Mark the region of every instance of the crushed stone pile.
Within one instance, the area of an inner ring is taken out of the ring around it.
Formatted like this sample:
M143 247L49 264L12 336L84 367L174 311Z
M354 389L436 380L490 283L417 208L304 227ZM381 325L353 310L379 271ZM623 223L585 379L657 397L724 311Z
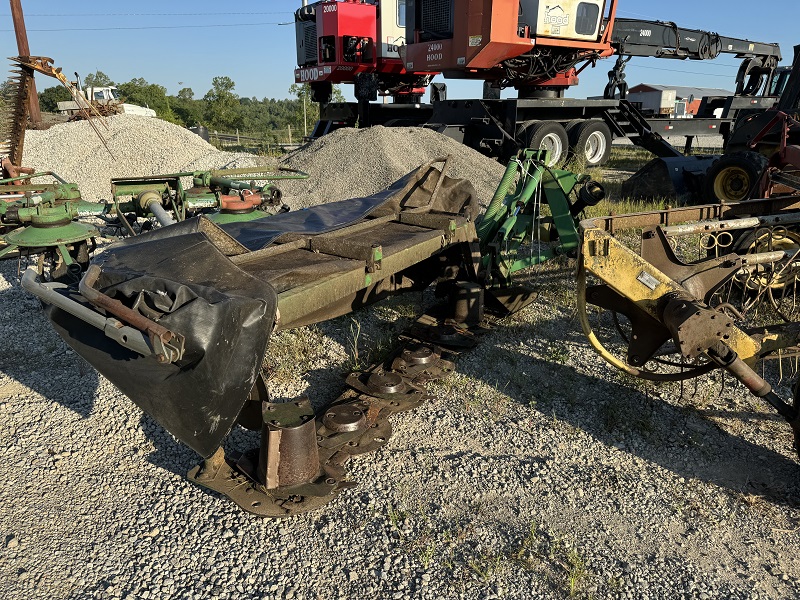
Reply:
M402 128L374 127L363 129L341 129L316 140L293 153L283 160L283 165L310 173L309 180L287 181L280 184L286 202L294 209L354 197L368 196L383 189L418 166L432 159L452 155L451 164L448 172L451 177L469 179L475 186L482 204L486 205L494 193L505 170L503 165L443 135L428 129L412 127Z
M78 185L85 200L110 199L111 178L155 175L197 170L249 167L275 168L277 160L244 153L235 153L220 151L189 130L161 120L131 115L118 115L108 119L109 131L96 121L113 156L107 150L88 122L82 121L60 124L43 131L27 131L25 145L24 164L40 171L53 171L68 181ZM475 187L484 206L490 200L504 172L501 164L441 134L422 128L387 128L379 126L366 129L342 129L305 145L283 159L281 164L309 173L309 179L277 182L284 193L284 201L294 210L323 203L374 194L430 159L451 155L450 177L469 179Z
M130 115L118 115L106 119L110 129L105 129L99 121L94 121L105 139L111 154L107 150L88 122L80 121L56 125L44 131L27 131L25 140L23 164L39 171L53 171L66 180L79 186L83 198L90 201L111 198L110 178L155 175L187 171L222 168L255 167L264 163L264 159L250 154L224 152L217 149L189 130L159 119Z

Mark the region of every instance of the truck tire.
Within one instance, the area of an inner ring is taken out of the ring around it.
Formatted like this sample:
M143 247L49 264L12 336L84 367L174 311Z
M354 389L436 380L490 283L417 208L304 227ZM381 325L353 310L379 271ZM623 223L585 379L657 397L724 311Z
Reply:
M567 133L569 139L571 139L572 131L579 125L580 125L586 121L583 119L575 119L567 122L564 126Z
M593 168L602 166L608 161L611 151L611 145L612 137L611 132L607 124L601 120L587 120L569 129L569 139L572 161L587 168Z
M724 155L714 163L705 175L704 186L705 201L727 203L738 202L749 199L757 190L758 183L767 165L768 159L760 153L750 151L745 151Z
M517 135L518 141L526 148L550 150L550 159L547 166L552 167L566 160L569 143L565 128L560 123L549 121L527 121L522 123L518 129Z

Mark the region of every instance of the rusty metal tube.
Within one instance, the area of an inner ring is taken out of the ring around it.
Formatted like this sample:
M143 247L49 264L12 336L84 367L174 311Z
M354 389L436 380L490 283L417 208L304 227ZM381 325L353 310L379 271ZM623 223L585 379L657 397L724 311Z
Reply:
M316 424L313 411L307 398L303 397L298 402L277 404L266 402L262 402L262 415L263 421L261 445L257 470L257 479L268 489L285 488L309 483L317 477L320 469L318 448L316 436Z
M663 227L664 233L670 237L703 233L710 233L731 230L741 230L755 228L762 226L771 226L800 223L800 214L790 214L788 215L771 215L760 217L754 217L714 221L704 221L699 223L689 224L683 224Z
M67 287L66 285L58 283L43 283L38 280L38 274L34 267L28 267L23 276L21 283L23 288L38 297L44 302L55 306L76 317L86 323L104 332L106 336L123 346L145 356L151 355L153 351L148 341L148 337L140 331L122 324L115 319L107 318L93 310L73 300L68 296L56 291Z
M161 362L173 362L182 358L184 337L171 331L118 301L109 297L93 287L102 272L98 265L94 264L89 266L84 276L79 283L79 290L82 296L96 306L103 309L141 331L147 334L153 347L154 352ZM171 342L177 342L176 346L172 346Z

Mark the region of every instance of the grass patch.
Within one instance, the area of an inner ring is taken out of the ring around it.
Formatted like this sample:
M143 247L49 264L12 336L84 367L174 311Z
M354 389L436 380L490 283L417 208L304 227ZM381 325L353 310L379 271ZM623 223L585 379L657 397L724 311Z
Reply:
M356 319L351 317L347 346L348 358L344 365L345 372L362 371L372 365L379 364L388 358L395 346L396 336L394 329L384 330L376 338L371 339L362 334L361 323Z
M313 326L279 332L271 337L264 363L268 378L274 382L286 383L301 377L318 366L326 354L327 343L325 337L319 329Z

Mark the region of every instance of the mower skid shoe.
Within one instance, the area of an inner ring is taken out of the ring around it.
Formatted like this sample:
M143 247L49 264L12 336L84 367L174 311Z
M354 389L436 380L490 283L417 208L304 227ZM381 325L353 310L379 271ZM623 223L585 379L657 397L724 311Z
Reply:
M491 288L487 290L486 299L486 309L499 317L505 317L517 313L535 301L538 295L538 293L524 286L512 286L505 288Z
M239 465L243 461L226 458L221 447L213 456L191 469L187 474L187 478L194 483L225 496L245 511L261 517L283 518L311 511L321 507L333 500L345 486L329 485L324 482L307 484L293 488L287 488L268 491L244 472Z

